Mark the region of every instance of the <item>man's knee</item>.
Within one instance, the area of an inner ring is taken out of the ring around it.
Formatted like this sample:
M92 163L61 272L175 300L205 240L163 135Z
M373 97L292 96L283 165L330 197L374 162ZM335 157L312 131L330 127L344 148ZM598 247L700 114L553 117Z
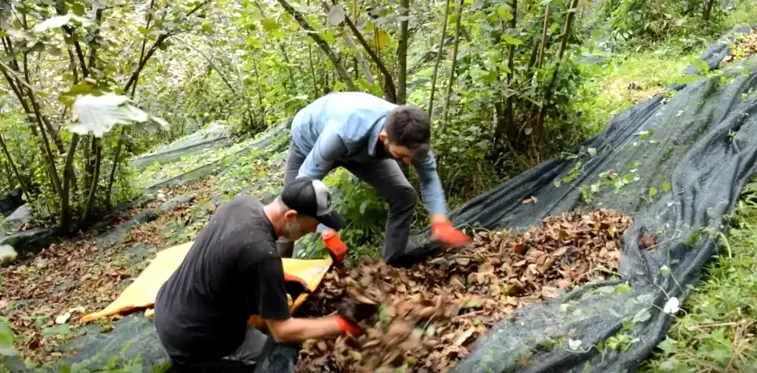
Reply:
M417 193L413 187L409 185L397 188L390 203L390 208L403 210L408 209L412 210L414 209L418 199Z

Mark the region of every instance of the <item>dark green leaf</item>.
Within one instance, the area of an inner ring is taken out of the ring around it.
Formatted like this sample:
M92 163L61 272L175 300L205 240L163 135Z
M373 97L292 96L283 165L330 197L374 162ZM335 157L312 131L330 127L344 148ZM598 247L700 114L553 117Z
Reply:
M275 19L271 18L265 18L261 20L261 22L264 29L264 30L269 31L277 30L279 28L279 24L278 23Z
M515 46L523 44L523 41L519 39L513 37L506 33L503 33L501 37L504 42L511 45L515 45Z
M509 6L505 4L501 4L497 9L497 14L506 21L511 21L514 17L512 13L510 12L510 8Z
M78 16L84 16L85 12L85 8L83 4L79 3L74 3L71 8L72 12Z

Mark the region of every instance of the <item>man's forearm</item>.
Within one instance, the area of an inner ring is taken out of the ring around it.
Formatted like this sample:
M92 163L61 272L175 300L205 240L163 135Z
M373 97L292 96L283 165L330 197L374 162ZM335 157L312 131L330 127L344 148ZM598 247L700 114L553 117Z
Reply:
M269 330L277 343L300 343L309 339L317 339L341 334L341 330L335 316L329 316L320 318L290 318L286 320L265 320Z
M432 215L442 215L447 216L447 207L443 189L437 172L435 156L430 151L424 162L416 167L421 183L422 195Z

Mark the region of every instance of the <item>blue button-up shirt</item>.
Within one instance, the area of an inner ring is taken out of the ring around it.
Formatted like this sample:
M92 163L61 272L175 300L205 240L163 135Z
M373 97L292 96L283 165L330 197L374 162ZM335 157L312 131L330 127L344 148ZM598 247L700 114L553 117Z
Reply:
M338 92L326 95L316 100L298 112L293 120L291 129L292 141L300 152L307 155L299 171L298 177L304 176L321 179L341 162L368 162L382 157L376 151L381 131L386 117L397 105L370 94L358 92ZM435 157L431 150L423 161L413 162L420 178L422 196L432 214L447 214L447 207L442 186L437 173Z

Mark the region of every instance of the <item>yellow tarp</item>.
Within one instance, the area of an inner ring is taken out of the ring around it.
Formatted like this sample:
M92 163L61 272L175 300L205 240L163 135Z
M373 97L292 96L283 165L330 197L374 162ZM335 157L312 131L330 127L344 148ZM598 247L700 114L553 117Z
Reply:
M137 278L134 282L121 293L117 299L101 311L86 315L81 319L86 322L100 318L130 311L137 309L149 308L153 306L159 290L164 283L180 265L193 243L189 242L160 251L148 266ZM311 260L284 258L282 261L285 273L299 277L307 283L309 290L314 291L322 280L332 263L330 258L315 260ZM290 302L290 310L294 310L306 300L308 294L302 294L294 302ZM255 326L258 322L256 315L251 315L250 324Z

